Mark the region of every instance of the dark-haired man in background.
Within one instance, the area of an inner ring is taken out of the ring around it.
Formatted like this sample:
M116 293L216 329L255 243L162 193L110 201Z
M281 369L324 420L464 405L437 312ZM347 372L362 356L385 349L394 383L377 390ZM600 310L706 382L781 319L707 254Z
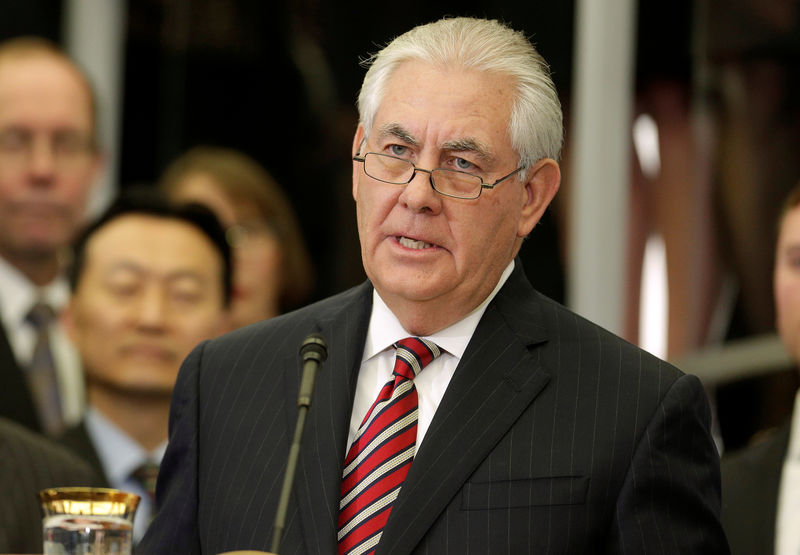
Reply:
M57 321L57 314L67 301L69 290L64 273L65 252L84 219L87 198L101 162L95 138L95 101L88 80L78 67L53 44L40 38L16 38L0 44L0 413L29 427L53 435L79 420L84 408L83 380L76 356Z
M81 425L68 430L60 440L94 465L110 486L141 495L142 501L137 512L134 539L139 540L151 515L156 472L166 446L170 397L181 361L202 340L216 336L225 324L226 308L230 295L230 253L221 227L211 213L199 206L172 207L158 196L139 192L123 197L81 235L77 242L71 278L73 294L61 317L67 331L77 347L86 377L89 408Z

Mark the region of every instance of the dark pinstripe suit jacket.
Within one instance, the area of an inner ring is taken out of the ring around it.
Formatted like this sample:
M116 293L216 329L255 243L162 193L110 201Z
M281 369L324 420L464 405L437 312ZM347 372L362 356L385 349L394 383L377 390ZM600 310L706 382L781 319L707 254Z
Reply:
M724 456L722 463L722 486L723 495L722 518L723 525L730 541L731 552L737 555L769 555L774 553L775 533L778 500L783 464L787 453L790 435L790 426L786 425L769 437L760 442L738 452Z
M637 349L533 291L519 265L486 311L437 410L384 531L377 553L494 553L630 553L707 554L728 553L719 519L719 461L709 431L709 408L699 381ZM170 441L158 485L160 512L140 547L140 553L216 553L237 549L269 549L275 510L295 422L300 363L297 349L307 333L317 331L327 339L330 354L318 377L280 553L335 553L339 485L352 402L371 306L371 287L368 283L330 299L201 345L187 358L176 384L170 423Z
M15 421L35 431L41 431L41 425L24 375L16 360L8 340L4 326L0 322L0 417L5 417Z
M100 486L100 480L88 465L63 447L35 434L13 422L0 418L0 553L42 553L42 514L35 494L42 489L63 486Z

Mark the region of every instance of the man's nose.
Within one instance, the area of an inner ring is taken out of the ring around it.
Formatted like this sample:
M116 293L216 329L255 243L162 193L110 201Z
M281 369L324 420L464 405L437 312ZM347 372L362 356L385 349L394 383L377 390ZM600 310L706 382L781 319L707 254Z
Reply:
M54 150L52 145L49 140L40 139L33 142L30 147L29 162L29 171L32 177L38 182L45 182L52 178L55 171L56 161Z
M415 212L429 212L438 213L441 209L442 197L433 189L430 170L417 168L412 180L406 185L399 198L400 202Z
M165 324L168 309L166 296L163 292L156 288L151 288L144 292L138 304L136 313L137 323L140 327L148 329L161 329Z

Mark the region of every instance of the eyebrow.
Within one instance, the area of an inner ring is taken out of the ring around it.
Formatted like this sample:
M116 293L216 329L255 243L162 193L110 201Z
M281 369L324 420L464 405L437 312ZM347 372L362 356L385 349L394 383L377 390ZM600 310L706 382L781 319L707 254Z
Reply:
M398 123L387 123L380 127L378 134L379 138L383 139L388 136L392 136L397 138L412 146L418 146L419 142L417 140L408 130Z
M490 162L494 160L494 157L489 146L474 138L470 137L465 137L465 138L448 141L442 144L440 148L444 150L459 152L470 152L474 154L480 159L485 162Z
M127 261L123 261L112 265L108 270L106 275L110 276L121 271L126 271L134 273L140 276L148 276L155 275L156 278L168 282L173 282L177 280L190 279L202 284L206 281L205 277L192 269L179 269L171 271L166 274L155 274L148 268L133 262Z
M459 139L449 140L438 146L440 150L459 152L471 152L485 163L491 162L495 159L489 146L473 137L465 137ZM387 136L391 137L395 137L412 146L419 146L419 141L404 127L398 123L392 122L379 127L378 136L384 140Z

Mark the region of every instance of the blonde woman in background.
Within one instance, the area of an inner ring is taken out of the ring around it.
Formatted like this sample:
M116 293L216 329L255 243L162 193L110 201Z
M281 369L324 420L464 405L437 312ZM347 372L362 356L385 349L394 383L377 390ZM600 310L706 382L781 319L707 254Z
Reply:
M163 174L160 185L175 202L198 202L212 209L225 227L228 240L233 248L234 260L234 285L231 309L231 328L235 329L261 320L273 317L306 301L313 286L312 265L293 210L287 198L275 181L260 164L248 156L235 150L216 147L204 146L193 148L173 162Z

